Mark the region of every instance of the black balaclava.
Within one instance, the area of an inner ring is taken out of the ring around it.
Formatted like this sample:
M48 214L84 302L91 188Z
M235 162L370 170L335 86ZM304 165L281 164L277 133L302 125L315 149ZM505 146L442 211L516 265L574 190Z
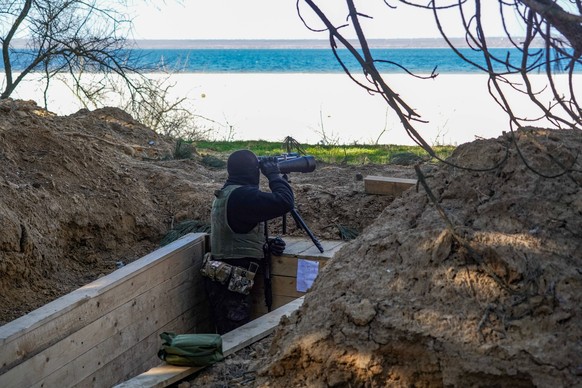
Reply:
M257 156L249 150L237 150L230 155L227 162L227 170L229 175L225 185L252 185L259 186L260 170Z

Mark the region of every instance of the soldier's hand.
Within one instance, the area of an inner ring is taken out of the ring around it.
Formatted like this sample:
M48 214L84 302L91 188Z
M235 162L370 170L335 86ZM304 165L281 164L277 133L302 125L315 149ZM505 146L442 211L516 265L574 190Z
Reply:
M269 248L272 254L276 256L281 256L285 250L286 244L282 238L278 237L274 238L269 239Z
M273 175L276 174L280 174L279 166L278 165L278 161L276 157L266 157L264 158L263 158L260 164L260 168L262 173L268 178Z

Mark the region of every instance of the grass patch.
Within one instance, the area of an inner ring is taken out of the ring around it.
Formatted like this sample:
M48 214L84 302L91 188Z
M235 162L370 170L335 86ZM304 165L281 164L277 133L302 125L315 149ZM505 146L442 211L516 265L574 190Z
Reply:
M301 144L306 153L313 156L318 160L329 163L340 163L357 165L364 164L388 164L402 160L402 156L406 156L406 160L414 161L414 155L419 159L430 161L429 155L420 146L386 145L352 145L330 146ZM279 142L260 141L199 141L194 144L199 154L216 154L225 156L239 149L249 149L259 156L275 156L286 152L284 145ZM436 146L432 147L439 157L446 158L453 152L455 146Z

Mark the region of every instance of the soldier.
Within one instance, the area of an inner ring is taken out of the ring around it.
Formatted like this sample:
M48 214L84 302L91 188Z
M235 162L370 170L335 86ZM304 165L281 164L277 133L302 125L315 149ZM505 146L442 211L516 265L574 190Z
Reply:
M250 321L251 309L251 297L249 293L253 283L254 275L264 259L264 248L266 237L264 222L284 215L294 208L294 194L288 182L281 176L276 158L263 158L260 163L256 155L248 150L238 150L230 155L227 162L228 177L223 187L216 191L211 213L211 254L207 254L202 272L205 276L205 288L211 307L212 316L219 334L224 334ZM281 256L285 247L284 241L278 237L267 241L272 254ZM268 179L271 192L264 192L259 189L260 172Z

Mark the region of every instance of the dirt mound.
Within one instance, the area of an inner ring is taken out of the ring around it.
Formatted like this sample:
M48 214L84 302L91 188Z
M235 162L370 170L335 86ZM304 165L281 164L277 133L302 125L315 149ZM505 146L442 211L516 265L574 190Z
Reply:
M206 167L202 162L203 158L195 153L190 159L174 160L176 144L172 139L164 139L120 109L106 108L93 111L83 110L69 116L57 116L38 107L33 101L0 100L0 324L6 323L136 259L156 249L165 234L182 221L195 220L208 223L213 192L222 185L226 176L226 169ZM338 238L338 224L361 229L373 220L393 198L367 195L363 192L363 183L354 179L357 173L408 176L415 173L408 168L377 166L322 166L311 174L292 174L291 179L297 195L297 207L305 222L319 238ZM289 221L289 234L304 235ZM277 222L273 222L273 233L277 232ZM214 155L224 160L227 155Z
M496 167L487 171L464 170L448 166L422 167L427 184L437 200L434 204L422 188L417 193L413 188L387 207L359 238L344 247L320 274L300 310L280 325L273 341L268 365L262 369L257 386L361 387L386 386L513 386L582 386L582 162L579 156L582 146L581 131L549 131L529 129L516 133L518 147L512 144L509 134L496 139L478 141L460 146L449 162L472 168Z

